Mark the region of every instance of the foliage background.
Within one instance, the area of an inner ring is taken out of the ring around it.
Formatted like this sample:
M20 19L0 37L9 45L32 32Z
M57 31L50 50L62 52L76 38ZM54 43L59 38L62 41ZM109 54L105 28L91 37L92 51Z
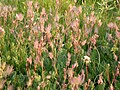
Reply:
M6 89L10 90L14 89L23 90L25 89L30 90L42 89L40 90L72 90L103 90L107 89L112 90L120 90L120 75L119 71L120 67L120 37L120 30L119 32L120 24L120 2L117 0L55 0L33 0L32 5L31 6L28 0L0 0L0 27L3 28L5 33L0 32L1 37L0 40L0 62L1 60L0 69L0 89L6 90ZM86 63L84 55L90 57L90 63ZM79 75L84 76L85 73L85 78L83 82L79 77ZM36 9L35 7L36 1L38 5ZM20 13L23 17L21 21L20 17ZM69 77L72 72L73 76ZM75 82L71 81L75 79ZM4 34L2 37L1 33ZM81 72L84 71L84 74Z

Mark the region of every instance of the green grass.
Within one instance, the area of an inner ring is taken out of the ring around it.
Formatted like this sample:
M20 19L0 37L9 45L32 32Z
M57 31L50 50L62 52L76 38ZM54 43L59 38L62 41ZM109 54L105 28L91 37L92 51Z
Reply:
M24 0L1 0L0 3L0 90L6 90L11 88L11 90L46 90L104 90L111 89L112 87L116 90L120 90L120 75L119 71L120 67L120 40L119 36L120 20L116 19L120 16L120 2L117 0L77 0L76 4L73 0L58 0L59 2L57 5L56 0L33 0L32 6L27 4L30 1ZM38 1L38 6L37 10L34 5ZM110 26L110 22L112 22L113 26ZM20 13L22 17L20 19ZM82 8L82 11L79 9Z

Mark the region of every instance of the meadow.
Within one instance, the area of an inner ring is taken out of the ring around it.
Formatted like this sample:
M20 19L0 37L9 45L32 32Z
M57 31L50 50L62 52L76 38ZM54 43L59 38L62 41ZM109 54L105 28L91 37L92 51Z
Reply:
M0 90L120 90L120 0L30 0L0 0Z

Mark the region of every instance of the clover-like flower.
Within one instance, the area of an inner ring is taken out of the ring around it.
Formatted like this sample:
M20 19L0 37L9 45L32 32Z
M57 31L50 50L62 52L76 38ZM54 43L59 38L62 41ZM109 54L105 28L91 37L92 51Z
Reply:
M83 61L87 64L91 62L90 57L86 56L85 55Z

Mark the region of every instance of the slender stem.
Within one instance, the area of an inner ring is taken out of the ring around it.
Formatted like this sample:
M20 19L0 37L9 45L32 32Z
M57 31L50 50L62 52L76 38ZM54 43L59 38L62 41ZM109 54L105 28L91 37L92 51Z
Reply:
M86 78L88 78L88 64L86 64Z
M100 64L100 54L96 46L95 48L98 54L98 61L99 59L98 68Z
M43 64L44 61L43 58L41 62L42 66L42 78L44 82L44 71L43 66L44 62Z

